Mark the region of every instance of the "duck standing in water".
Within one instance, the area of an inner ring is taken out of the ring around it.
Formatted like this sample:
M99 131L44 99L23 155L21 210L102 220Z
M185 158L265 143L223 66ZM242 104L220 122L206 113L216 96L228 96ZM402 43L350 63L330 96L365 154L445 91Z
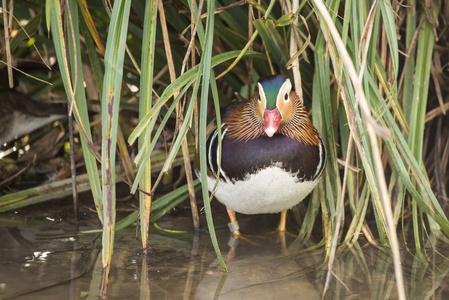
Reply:
M298 95L293 91L290 79L282 74L260 78L258 82L258 92L253 99L245 103L232 104L222 111L222 134L218 137L218 129L213 130L207 141L207 148L208 185L210 192L214 188L217 176L219 177L215 198L227 207L230 220L229 226L235 237L240 235L235 212L246 214L282 213L278 231L285 231L286 212L305 198L317 184L325 167L326 157L326 150L317 130L313 125ZM218 139L222 139L222 151L221 166L219 160Z

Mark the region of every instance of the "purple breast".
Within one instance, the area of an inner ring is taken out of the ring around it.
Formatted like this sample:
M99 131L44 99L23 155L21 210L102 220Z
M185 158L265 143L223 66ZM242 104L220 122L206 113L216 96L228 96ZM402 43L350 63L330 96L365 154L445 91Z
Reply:
M236 141L225 136L222 143L222 158L221 167L226 174L232 181L243 180L247 175L255 173L262 169L275 165L280 166L286 171L297 177L299 181L311 181L316 173L318 165L320 161L320 152L318 146L309 146L287 136L276 134L270 138L266 136L259 137L246 142L242 141Z

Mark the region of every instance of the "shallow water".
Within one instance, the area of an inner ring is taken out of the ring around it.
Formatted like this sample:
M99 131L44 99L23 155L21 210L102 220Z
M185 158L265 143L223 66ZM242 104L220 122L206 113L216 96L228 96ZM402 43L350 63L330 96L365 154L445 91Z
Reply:
M228 246L230 236L226 225L227 221L224 210L219 210L213 215L220 246L230 272L224 272L218 262L207 232L197 233L191 230L192 222L187 212L165 217L156 224L165 229L187 231L183 233L169 233L151 226L150 235L151 250L146 256L142 254L140 242L135 238L136 232L134 225L117 233L107 295L109 299L320 299L323 291L327 268L323 263L324 257L323 248L303 253L299 251L313 245L304 245L288 234L283 236L274 231L278 219L277 215L246 216L240 215L239 220L244 236L235 249ZM95 213L84 207L80 223L71 222L69 210L62 214L59 205L54 208L42 205L24 212L0 214L0 299L98 299L102 272L99 234L85 234L73 236L74 232L96 228L99 226ZM396 299L396 289L390 253L368 245L357 245L349 251L339 255L334 265L333 276L325 299ZM448 299L449 265L447 247L439 247L439 252L433 252L426 264L405 250L402 254L404 259L404 273L408 299Z

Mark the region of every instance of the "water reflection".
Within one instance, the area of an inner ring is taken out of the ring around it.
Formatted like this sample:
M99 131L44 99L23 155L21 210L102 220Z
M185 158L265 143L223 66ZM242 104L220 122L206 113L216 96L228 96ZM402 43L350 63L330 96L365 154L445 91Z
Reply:
M313 254L301 258L297 260L295 256L289 257L283 254L282 244L278 243L275 235L265 236L263 240L256 244L251 244L241 241L237 247L235 256L232 260L227 262L230 272L226 273L221 271L219 264L215 262L211 264L199 284L195 296L196 299L212 299L216 298L225 299L298 299L298 294L303 299L320 299L320 293L315 288L311 277L309 276L314 265Z
M230 272L223 272L215 256L208 234L190 231L186 234L172 234L152 228L150 232L151 249L147 255L143 255L133 227L117 233L107 293L107 299L313 299L321 299L328 266L323 263L324 249L302 252L315 243L303 244L295 241L295 237L287 234L283 237L272 231L276 227L277 217L257 216L242 217L241 227L248 232L235 249L228 246L229 235L225 218L217 220L217 235ZM64 234L77 231L75 225L65 221L56 223L43 218L23 219L2 215L0 222L0 299L98 299L102 288L103 274L101 259L101 242L97 235L86 235L70 238ZM340 254L334 264L333 276L325 299L397 299L392 260L389 252L367 245L357 244L345 252ZM428 248L426 261L408 251L402 252L405 279L407 284L407 299L445 299L449 297L447 275L449 271L448 246L440 243ZM168 217L158 223L162 228L184 230L192 225L189 216ZM93 214L92 222L80 222L81 231L99 226Z

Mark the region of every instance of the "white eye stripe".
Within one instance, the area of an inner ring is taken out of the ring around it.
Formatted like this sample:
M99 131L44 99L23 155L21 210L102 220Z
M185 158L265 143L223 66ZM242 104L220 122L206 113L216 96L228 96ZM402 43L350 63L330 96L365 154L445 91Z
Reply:
M260 83L258 83L259 91L259 100L258 98L259 103L262 103L262 99L266 100L264 99L266 99L265 96L265 95L263 87ZM267 105L266 101L265 102L265 106Z
M284 97L282 97L286 103L289 99L289 94L292 88L292 87L290 79L286 79L286 80L279 90L278 97L277 95L276 105L278 105L278 103L280 100L282 93L284 93ZM285 97L286 96L288 97Z

